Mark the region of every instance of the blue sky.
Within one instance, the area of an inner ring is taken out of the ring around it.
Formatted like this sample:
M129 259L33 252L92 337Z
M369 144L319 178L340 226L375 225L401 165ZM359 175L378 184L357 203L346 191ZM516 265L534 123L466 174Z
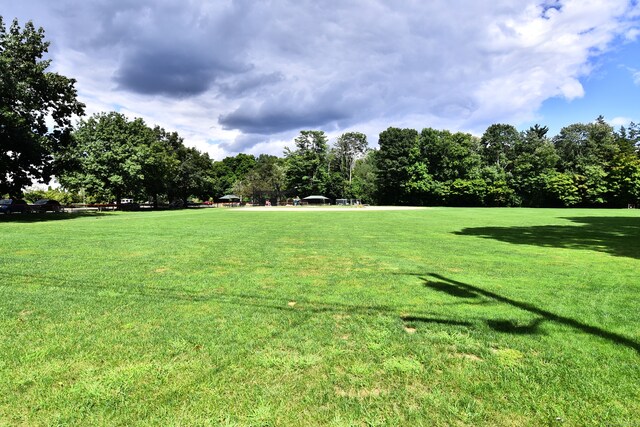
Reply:
M638 95L640 88L640 6L636 0L443 0L400 2L389 0L153 0L0 0L0 12L7 22L16 17L23 23L29 19L46 30L53 70L77 79L77 88L88 114L115 110L180 133L186 144L210 153L216 160L238 152L281 154L301 129L323 129L332 139L347 131L366 132L371 146L376 146L378 133L390 126L445 129L481 135L490 124L509 123L523 130L536 123L550 127L550 136L571 123L592 121L600 114L617 127L631 120L640 122Z
M585 93L583 97L571 100L560 97L550 98L543 103L538 113L539 117L537 122L543 123L550 128L549 135L556 135L562 127L572 123L583 122L589 122L601 115L617 129L622 125L627 126L630 120L640 124L640 44L636 42L628 42L617 46L609 52L590 61L594 65L595 69L593 73L580 79ZM634 82L634 73L638 73L636 77ZM530 123L525 122L522 127Z

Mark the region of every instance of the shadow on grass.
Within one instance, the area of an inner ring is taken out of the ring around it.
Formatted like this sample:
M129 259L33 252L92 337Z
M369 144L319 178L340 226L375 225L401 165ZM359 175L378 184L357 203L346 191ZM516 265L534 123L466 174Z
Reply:
M93 217L97 218L110 215L112 213L103 212L89 211L87 212L63 213L40 213L0 215L0 224L13 222L22 223L30 223L43 222L58 221L71 220L80 218Z
M529 323L530 324L521 325L511 320L488 320L487 323L490 328L498 332L507 333L518 335L534 335L540 333L539 328L540 324L546 320L542 318L538 318Z
M257 309L276 310L296 315L308 316L312 314L333 313L340 314L344 313L367 316L381 314L399 318L405 322L417 322L462 327L472 327L474 323L435 316L420 306L357 305L334 302L311 301L296 299L297 304L292 307L287 304L288 299L252 294L230 293L223 291L195 292L183 287L167 287L149 286L143 283L118 289L117 283L89 283L82 281L35 274L24 275L0 270L4 277L27 279L30 284L44 287L68 289L86 296L87 291L97 295L103 291L109 297L129 296L142 299L146 302L171 300L190 303L197 302L213 302ZM541 323L549 321L570 327L578 331L607 340L613 343L623 345L640 353L640 344L625 336L560 315L524 302L518 301L478 287L451 279L435 273L424 275L413 274L421 279L426 287L462 298L483 298L515 307L539 316L529 324L521 325L509 320L483 320L489 327L499 332L522 335L538 334ZM409 310L416 314L409 316L400 316L399 312ZM435 280L440 284L444 283L449 286L429 286ZM18 283L12 279L8 283Z
M429 284L435 279L439 282L444 282L465 292L497 301L520 309L536 315L540 317L527 325L520 325L508 320L487 320L487 324L493 329L497 331L515 334L533 334L538 333L538 329L541 323L545 321L550 321L570 327L581 332L602 338L616 344L622 345L632 349L640 354L640 343L619 334L605 330L599 327L590 325L566 316L559 315L525 302L518 301L481 288L473 285L450 279L435 273L430 273L425 276L415 275L422 279L426 287L434 288ZM450 295L453 293L446 291Z
M470 327L474 325L470 322L453 320L438 318L429 317L413 316L401 316L401 319L406 322L410 322L427 323L447 325L455 326L459 326Z
M453 234L493 239L514 244L600 251L616 256L640 259L640 217L567 217L566 219L574 223L566 225L551 225L520 227L481 227L465 228Z
M424 285L435 290L446 293L452 296L460 298L471 299L478 298L478 294L459 287L450 284L445 282L439 282L429 281Z
M424 310L424 306L416 305L403 305L399 307L380 304L353 304L337 302L326 302L295 297L296 304L292 307L288 304L292 298L273 297L265 295L223 291L212 289L205 291L194 291L185 286L164 287L151 285L142 282L136 285L121 286L119 283L106 281L98 282L90 282L36 273L20 274L0 269L0 275L11 280L0 286L9 287L24 281L34 286L52 289L58 289L93 298L107 297L140 299L146 303L174 301L180 303L190 303L211 302L259 310L275 310L295 315L332 314L344 314L366 316L388 315L402 320L445 325L472 327L473 323L432 316L435 313ZM416 316L399 316L402 311L411 311Z

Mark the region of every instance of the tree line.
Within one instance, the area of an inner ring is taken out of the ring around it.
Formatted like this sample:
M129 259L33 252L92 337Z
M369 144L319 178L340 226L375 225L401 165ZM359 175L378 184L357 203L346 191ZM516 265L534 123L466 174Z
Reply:
M153 203L156 207L160 204L186 205L191 200L205 201L218 199L225 194L233 193L241 196L244 201L263 204L267 199L275 203L284 199L313 194L328 194L333 198L345 196L356 198L352 189L356 162L368 149L365 134L350 132L341 136L333 147L329 147L326 135L321 131L302 131L295 141L295 149L287 149L283 158L265 154L257 156L242 153L217 161L194 148L186 147L182 138L175 132L168 132L159 127L148 127L141 118L129 120L119 112L97 114L79 121L68 146L53 157L59 183L69 191L83 194L85 201L96 202L118 201L127 198Z
M380 203L393 204L467 206L529 206L534 207L589 206L625 207L629 204L635 204L640 198L640 126L633 123L616 131L599 116L593 123L568 125L552 138L547 137L548 128L536 125L523 132L518 132L515 127L505 124L490 125L481 137L429 128L421 130L389 128L380 134L379 151L375 154L377 169L377 199Z
M189 200L215 200L224 194L234 193L253 203L276 202L290 198L317 194L333 198L359 199L364 203L412 205L483 206L603 206L618 207L637 202L640 197L640 126L634 123L615 130L600 117L592 123L569 125L550 138L547 127L536 125L523 132L508 124L493 124L479 137L466 133L426 128L421 130L389 128L379 134L378 149L370 149L365 135L358 132L343 133L332 145L322 130L302 130L282 156L238 154L215 162L208 154L187 146L178 133L148 125L140 118L131 120L117 112L98 113L72 124L72 117L84 115L84 105L77 100L75 80L47 71L51 61L42 59L48 48L42 29L36 29L30 21L22 29L15 20L8 30L0 18L0 195L19 197L34 179L44 183L55 175L65 191L50 191L52 198L79 199L88 202L107 202L130 198L158 205L169 203L186 205Z

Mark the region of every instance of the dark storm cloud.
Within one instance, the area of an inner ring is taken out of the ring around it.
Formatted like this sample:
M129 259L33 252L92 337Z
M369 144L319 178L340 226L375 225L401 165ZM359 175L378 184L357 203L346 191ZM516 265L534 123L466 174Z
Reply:
M158 94L183 96L196 95L207 91L213 78L211 66L194 57L174 52L143 52L136 55L135 60L126 60L116 75L116 80L122 89L144 94Z
M221 63L214 57L207 57L197 52L190 52L178 49L166 49L154 50L153 46L147 48L129 52L116 73L115 79L121 89L129 90L137 93L151 95L161 94L167 96L175 96L180 97L198 95L207 91L218 77L233 73L240 73L244 71L242 65L236 65Z
M295 105L284 105L266 104L256 109L241 107L229 114L220 116L219 123L226 129L238 129L244 133L265 135L270 134L275 134L291 130L306 128L318 128L331 123L345 120L349 117L348 113L335 108L327 107L309 106L297 109Z
M61 20L74 20L75 32L66 34L68 43L79 51L94 52L98 55L111 57L115 62L113 78L119 89L145 95L160 95L182 98L201 94L209 90L216 80L227 75L241 75L251 69L251 65L243 58L250 35L243 23L243 2L213 2L152 0L116 0L108 1L102 0L78 3L72 0L63 0L54 7Z
M217 86L218 91L225 96L229 98L236 98L242 96L249 95L256 91L260 90L278 83L282 82L285 78L283 74L279 72L274 72L267 74L253 74L249 73L245 75L233 76L226 81L220 82Z
M221 144L222 148L227 152L232 153L241 153L249 151L252 148L259 144L268 142L268 139L264 135L260 134L241 134L232 141L230 142L226 142Z

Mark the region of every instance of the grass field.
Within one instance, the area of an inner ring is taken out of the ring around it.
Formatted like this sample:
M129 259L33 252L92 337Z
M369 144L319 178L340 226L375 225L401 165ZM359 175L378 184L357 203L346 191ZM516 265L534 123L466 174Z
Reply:
M409 211L348 210L287 212L222 209L70 215L16 215L0 219L0 425L176 425L335 426L388 425L640 425L640 211L632 210L432 209Z

